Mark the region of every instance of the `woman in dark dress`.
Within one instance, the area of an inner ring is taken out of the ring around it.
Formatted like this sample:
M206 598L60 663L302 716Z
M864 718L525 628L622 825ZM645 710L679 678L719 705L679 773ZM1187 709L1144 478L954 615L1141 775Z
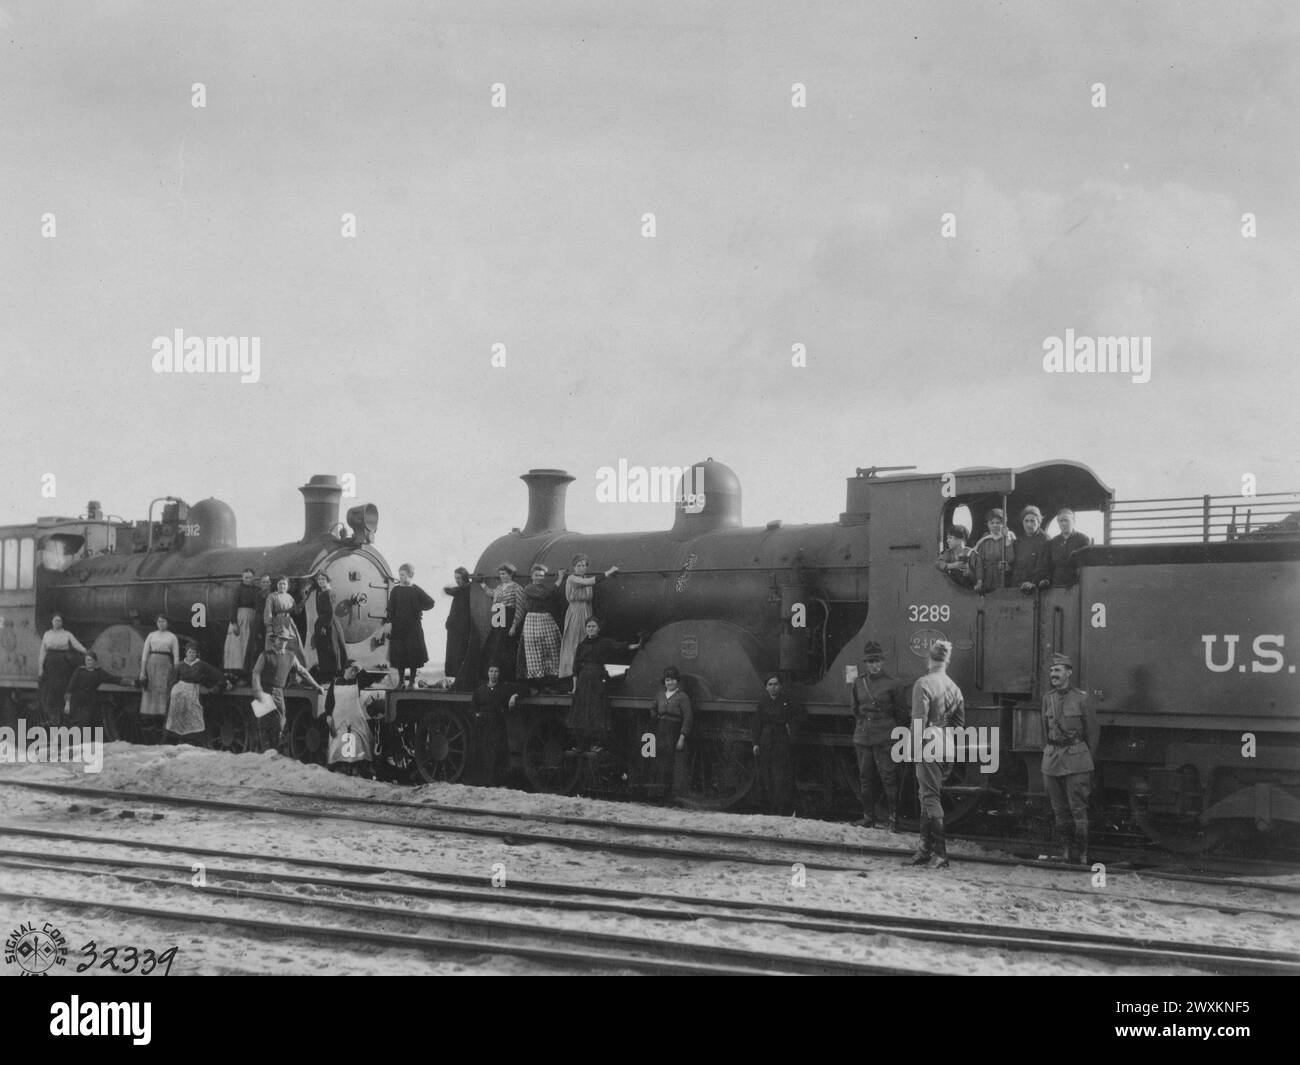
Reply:
M390 625L389 638L389 664L398 670L399 687L415 688L416 671L429 660L421 621L423 611L433 609L435 604L429 595L413 583L414 567L404 563L399 569L399 584L389 591L387 621ZM409 682L405 677L409 670Z
M266 645L267 629L265 613L267 600L272 593L272 581L270 575L264 574L257 581L254 605L254 615L249 643L246 653L244 670L251 674L255 662Z
M498 568L499 585L494 589L490 589L481 580L480 585L491 598L491 610L488 635L484 649L485 671L495 665L500 669L502 680L512 681L516 678L515 659L518 651L517 640L511 633L515 619L524 606L524 595L522 587L513 580L517 569L512 563L504 562Z
M469 662L472 639L472 626L470 610L470 601L473 588L468 570L459 566L454 573L454 584L442 590L453 599L445 626L447 632L444 671L446 676L456 678L455 688L473 690L476 663Z
M315 620L312 627L312 645L317 655L320 678L327 683L340 673L347 659L346 648L342 627L336 613L338 602L336 593L332 590L328 574L319 571L315 577Z
M574 652L574 686L572 703L566 722L574 741L574 750L589 750L596 754L609 745L611 722L606 684L608 679L605 665L616 657L636 651L641 643L623 643L600 636L600 624L594 617L585 623L586 636Z
M771 813L785 815L794 812L794 766L791 739L796 734L804 716L804 708L783 693L780 677L774 673L766 679L766 694L758 700L753 725L753 752L757 761L757 776L766 809Z

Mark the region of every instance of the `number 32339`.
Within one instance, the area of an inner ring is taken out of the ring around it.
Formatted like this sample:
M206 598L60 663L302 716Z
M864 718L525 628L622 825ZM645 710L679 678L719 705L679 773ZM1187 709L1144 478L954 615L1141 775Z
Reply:
M77 966L76 972L81 973L93 968L98 960L100 969L107 968L124 975L138 971L140 975L150 975L157 969L163 969L162 975L168 976L178 949L175 945L157 954L151 949L140 950L133 946L102 948L102 961L96 941L90 941L80 949L80 953L89 958Z

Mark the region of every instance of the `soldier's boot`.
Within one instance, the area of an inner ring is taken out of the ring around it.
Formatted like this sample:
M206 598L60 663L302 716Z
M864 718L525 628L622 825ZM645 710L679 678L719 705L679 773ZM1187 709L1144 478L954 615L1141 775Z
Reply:
M945 825L942 818L932 819L933 827L933 842L934 858L930 864L930 868L949 868L949 861L946 850Z
M898 816L896 803L892 795L887 795L886 798L888 820L887 825L889 833L897 833L898 829Z
M1075 863L1084 866L1089 866L1088 849L1088 826L1075 824L1074 833L1076 843L1075 854Z
M1064 843L1064 862L1068 864L1077 864L1077 851L1073 824L1057 825L1057 834Z
M918 850L905 864L914 866L928 864L933 854L933 826L932 819L922 814L920 830L920 845Z

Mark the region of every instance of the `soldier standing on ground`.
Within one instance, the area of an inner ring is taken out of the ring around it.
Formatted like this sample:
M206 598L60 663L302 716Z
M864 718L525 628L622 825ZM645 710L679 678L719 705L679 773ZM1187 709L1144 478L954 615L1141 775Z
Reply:
M912 735L924 737L927 730L964 727L964 700L959 688L946 672L953 645L945 641L936 641L929 649L928 672L914 684L912 698ZM907 864L918 865L933 863L933 868L946 868L948 863L942 802L942 785L948 766L943 757L945 745L940 745L939 757L931 753L915 753L921 823L920 848ZM926 752L929 745L922 743L922 752Z
M877 796L883 789L890 833L897 831L897 800L898 778L897 768L891 756L893 729L899 725L907 725L910 719L907 691L910 685L887 673L884 668L885 656L879 643L869 642L863 648L865 672L855 679L851 688L851 701L855 722L853 741L857 761L864 817L854 823L856 827L874 828Z
M1072 663L1067 656L1055 653L1050 671L1051 690L1044 695L1042 707L1044 743L1041 767L1057 830L1066 842L1068 863L1088 864L1088 806L1095 753L1099 740L1099 723L1084 691L1071 687Z

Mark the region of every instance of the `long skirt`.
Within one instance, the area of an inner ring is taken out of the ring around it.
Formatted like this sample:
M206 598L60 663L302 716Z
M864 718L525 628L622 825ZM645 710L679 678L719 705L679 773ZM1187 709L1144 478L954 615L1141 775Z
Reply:
M523 632L528 678L539 678L558 675L559 662L560 632L553 618L547 612L529 612L524 621Z
M173 668L173 660L170 654L152 652L147 656L146 673L147 688L142 697L140 711L141 715L162 716L168 712L169 700L168 682Z
M501 669L501 679L511 681L516 679L515 661L518 648L518 638L510 635L509 627L513 622L513 611L507 611L507 627L491 627L484 648L482 667L479 671L482 676L486 677L487 669L496 664Z
M607 742L611 724L609 701L606 691L606 674L602 664L588 662L581 667L575 681L575 690L566 723L574 737L591 744Z
M335 704L331 714L334 724L334 731L330 738L328 750L328 764L366 762L373 760L373 748L369 720L360 702L358 687L352 685L336 685L335 690Z
M179 681L172 687L165 726L166 730L182 737L205 731L204 715L200 699L200 689L198 683Z
M346 648L340 626L331 619L325 620L318 618L313 633L312 644L317 656L318 669L326 683L341 672L346 658Z
M43 674L39 686L40 703L47 724L57 724L61 721L66 692L70 679L78 664L71 650L47 651Z
M249 641L246 649L243 670L251 674L252 670L257 658L266 647L267 627L262 614L254 609Z
M576 601L569 604L565 618L564 628L560 648L559 677L568 677L573 675L575 654L578 646L586 636L585 627L586 623L592 616L592 605L590 601Z
M410 625L394 625L389 637L389 662L392 667L401 670L413 667L418 668L424 666L429 659L422 627L418 622Z
M236 623L237 633L227 635L224 648L223 667L228 670L242 670L247 668L245 664L252 635L253 623L256 612L252 607L240 607L237 611Z
M774 730L767 730L769 734L761 741L757 767L757 778L764 806L770 814L787 815L793 811L795 789L793 752L787 738L774 734Z

